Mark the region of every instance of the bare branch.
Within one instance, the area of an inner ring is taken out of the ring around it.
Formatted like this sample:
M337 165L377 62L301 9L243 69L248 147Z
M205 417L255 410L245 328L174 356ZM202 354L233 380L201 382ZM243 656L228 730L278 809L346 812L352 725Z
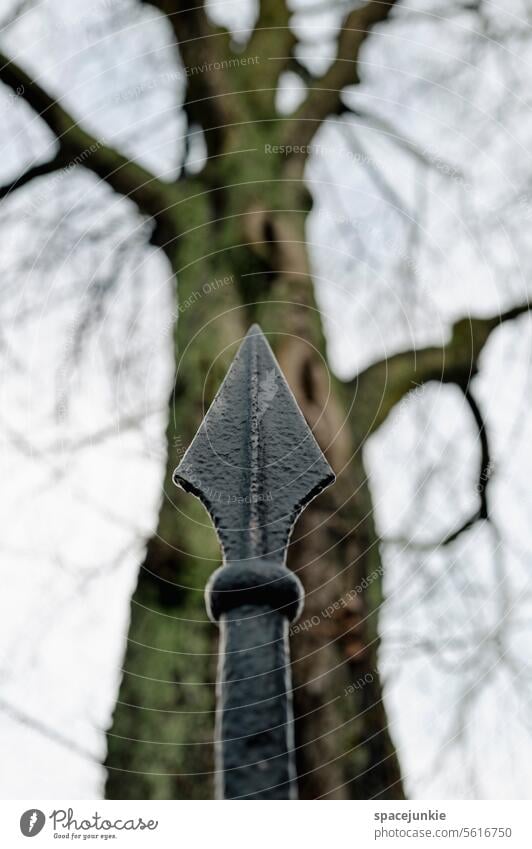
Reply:
M409 350L392 356L371 365L346 384L357 399L357 407L369 409L369 416L363 417L372 423L361 438L365 439L381 425L395 406L411 391L423 383L434 381L446 383L456 383L466 394L471 380L478 373L478 360L491 333L502 324L530 311L532 305L524 303L492 318L465 318L457 322L453 326L450 340L443 346ZM468 396L466 400L472 405Z
M90 761L100 765L99 759L93 753L81 746L74 740L70 739L58 731L26 713L0 697L0 710L14 721L35 731L49 740Z
M480 444L480 462L476 488L479 498L479 507L452 531L436 541L413 543L406 538L396 539L384 538L383 543L399 544L407 548L426 551L439 549L449 545L458 539L461 535L474 526L477 522L486 520L491 522L488 507L487 490L492 474L492 464L486 425L478 404L472 393L469 386L461 387L465 399L472 413L478 431Z
M478 513L478 519L489 519L489 514L487 492L492 475L492 470L493 466L491 456L486 425L481 411L478 404L471 391L471 387L465 387L464 394L465 399L468 404L473 415L478 432L481 452L480 457L479 472L477 484L477 490L480 500L480 505Z
M20 0L0 22L0 29L3 33L22 17L22 16L36 5L35 0Z
M171 204L176 200L177 189L173 185L164 183L142 166L130 160L117 150L107 145L104 139L95 137L81 126L71 114L10 58L0 52L0 79L28 103L39 115L55 136L59 144L61 157L71 166L80 165L95 174L120 194L131 199L143 213L153 218L158 225L164 225L165 231L175 232L176 226Z
M451 175L455 179L465 181L465 176L461 169L457 166L438 155L437 159L419 144L405 135L402 131L394 127L389 121L378 115L373 114L366 109L361 109L357 107L346 107L345 111L366 129L374 130L399 147L428 168L436 170L443 175Z
M297 39L289 26L291 12L287 6L286 0L261 0L258 19L247 50L250 55L256 54L265 59L261 69L261 85L270 89L265 93L268 104L273 104L275 96L275 88L281 72L290 64L292 51ZM276 56L271 56L273 46Z
M359 84L358 63L361 48L373 27L387 19L397 0L370 0L366 4L351 11L347 16L339 34L336 58L328 71L309 88L308 96L290 122L285 144L303 149L293 154L304 160L308 154L307 148L320 125L329 115L342 113L345 109L341 95L344 87Z
M230 45L230 34L223 28L214 26L207 17L204 2L182 4L179 0L149 0L149 4L154 6L166 15L176 38L187 81L184 108L190 123L203 127L209 156L217 155L222 149L226 136L226 127L238 120L238 111L235 107L234 94L230 86L227 69L232 59L236 66L239 60L234 57Z
M403 215L409 220L415 222L415 217L414 212L409 209L392 184L385 176L374 160L369 154L359 137L358 133L350 132L350 127L342 122L341 128L346 142L352 151L357 155L361 157L374 184L383 196L387 197L389 202L394 209Z
M66 167L68 163L62 151L60 149L52 159L31 167L26 170L12 181L0 187L0 200L10 195L18 189L28 184L36 178L54 173L62 168Z

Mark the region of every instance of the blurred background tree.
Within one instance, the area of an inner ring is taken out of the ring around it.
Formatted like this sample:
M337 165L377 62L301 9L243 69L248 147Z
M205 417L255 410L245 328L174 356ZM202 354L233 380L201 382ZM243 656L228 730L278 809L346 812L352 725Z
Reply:
M500 768L529 734L529 531L524 508L529 417L528 239L531 125L523 81L530 57L529 12L517 2L507 11L480 3L386 2L343 3L223 2L207 4L104 2L82 12L50 0L5 5L0 77L6 110L1 221L3 239L4 472L10 481L4 549L20 566L8 572L3 712L6 724L42 738L42 758L64 749L64 776L79 775L79 794L101 793L103 774L95 764L104 757L109 798L211 798L216 630L206 619L202 591L220 553L204 509L176 491L170 479L251 321L261 323L309 423L339 479L310 506L297 525L288 560L306 586L305 628L293 629L292 646L298 770L302 798L399 798L409 795L525 795L531 772ZM499 718L505 725L491 751L482 745ZM21 774L19 795L38 795Z

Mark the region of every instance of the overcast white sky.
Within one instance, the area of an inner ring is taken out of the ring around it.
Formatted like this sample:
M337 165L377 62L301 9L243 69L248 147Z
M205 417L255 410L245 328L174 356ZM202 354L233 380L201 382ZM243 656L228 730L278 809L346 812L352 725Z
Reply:
M147 242L133 208L85 173L45 179L0 205L2 346L0 513L3 591L0 597L0 700L1 793L4 798L97 798L102 794L105 736L119 679L129 607L143 541L154 529L163 464L163 416L172 367L167 325L172 306L168 265ZM332 366L342 378L385 354L446 339L451 320L469 314L490 315L528 297L531 266L532 128L528 91L532 50L526 3L486 4L483 20L468 12L444 19L439 2L407 3L387 27L374 33L363 53L364 82L346 98L370 119L331 121L322 129L307 174L316 201L308 229L319 302L324 312ZM532 791L530 608L532 585L529 481L531 468L530 363L532 336L528 317L498 330L486 350L474 389L487 419L493 452L492 509L500 535L479 524L443 553L390 544L384 548L388 600L381 619L389 712L413 798L526 798ZM102 0L84 8L46 0L3 35L5 46L94 130L170 179L178 171L182 146L179 75L163 20L148 6ZM379 528L385 537L427 542L450 531L474 508L479 445L470 414L454 387L429 386L402 403L367 448ZM49 151L50 138L37 117L7 90L1 92L0 179L7 179ZM334 16L311 14L294 20L307 42L300 56L327 64L334 51ZM254 21L252 5L218 0L215 15L242 31ZM74 752L21 722L21 715L43 722L84 751ZM287 110L302 86L288 74L280 101ZM88 321L95 298L103 307L77 351L78 330ZM424 151L425 163L408 148L409 140ZM345 154L328 157L341 138ZM2 18L13 4L1 0Z

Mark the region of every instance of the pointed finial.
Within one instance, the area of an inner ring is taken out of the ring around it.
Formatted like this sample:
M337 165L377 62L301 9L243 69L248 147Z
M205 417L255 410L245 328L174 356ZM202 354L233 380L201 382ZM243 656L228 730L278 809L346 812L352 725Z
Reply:
M303 416L260 327L255 324L249 329L223 382L197 433L174 474L174 482L201 499L213 520L227 561L257 557L284 562L290 534L297 517L312 498L334 481L334 475Z

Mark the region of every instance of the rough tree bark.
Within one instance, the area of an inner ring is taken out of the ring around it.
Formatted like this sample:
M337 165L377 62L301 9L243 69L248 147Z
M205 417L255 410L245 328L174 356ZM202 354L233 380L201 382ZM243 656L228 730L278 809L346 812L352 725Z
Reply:
M338 476L337 483L311 504L298 523L289 551L289 565L298 572L307 592L304 618L317 624L293 631L292 647L299 785L302 798L402 798L404 792L398 759L388 726L378 668L377 612L382 601L382 567L362 449L365 441L406 393L424 380L454 381L467 388L486 340L501 319L458 322L447 346L400 354L367 370L345 385L329 375L320 314L316 306L305 241L305 218L312 204L304 183L304 165L315 132L328 116L343 111L341 89L358 82L357 62L360 49L373 26L386 21L394 2L369 2L349 14L339 35L336 61L321 79L310 79L307 98L294 117L285 120L275 113L275 91L281 71L294 65L294 39L284 0L263 0L256 28L243 53L233 54L228 33L210 23L201 5L188 9L175 0L156 0L155 4L169 19L184 66L208 69L189 74L184 107L190 124L202 127L209 157L201 173L169 185L91 135L15 63L0 55L0 79L23 95L56 135L58 151L52 162L34 167L0 191L3 198L38 177L76 161L136 204L154 223L152 241L164 251L176 277L175 382L169 405L167 466L157 531L147 545L133 599L121 686L108 738L107 795L113 798L203 798L212 796L212 744L217 631L206 618L202 593L208 576L219 561L219 548L202 506L175 489L170 476L196 429L250 323L257 320L268 335L301 408ZM292 145L293 154L266 153L266 145ZM502 318L511 320L528 307L522 306ZM348 687L361 678L369 682L363 687Z

